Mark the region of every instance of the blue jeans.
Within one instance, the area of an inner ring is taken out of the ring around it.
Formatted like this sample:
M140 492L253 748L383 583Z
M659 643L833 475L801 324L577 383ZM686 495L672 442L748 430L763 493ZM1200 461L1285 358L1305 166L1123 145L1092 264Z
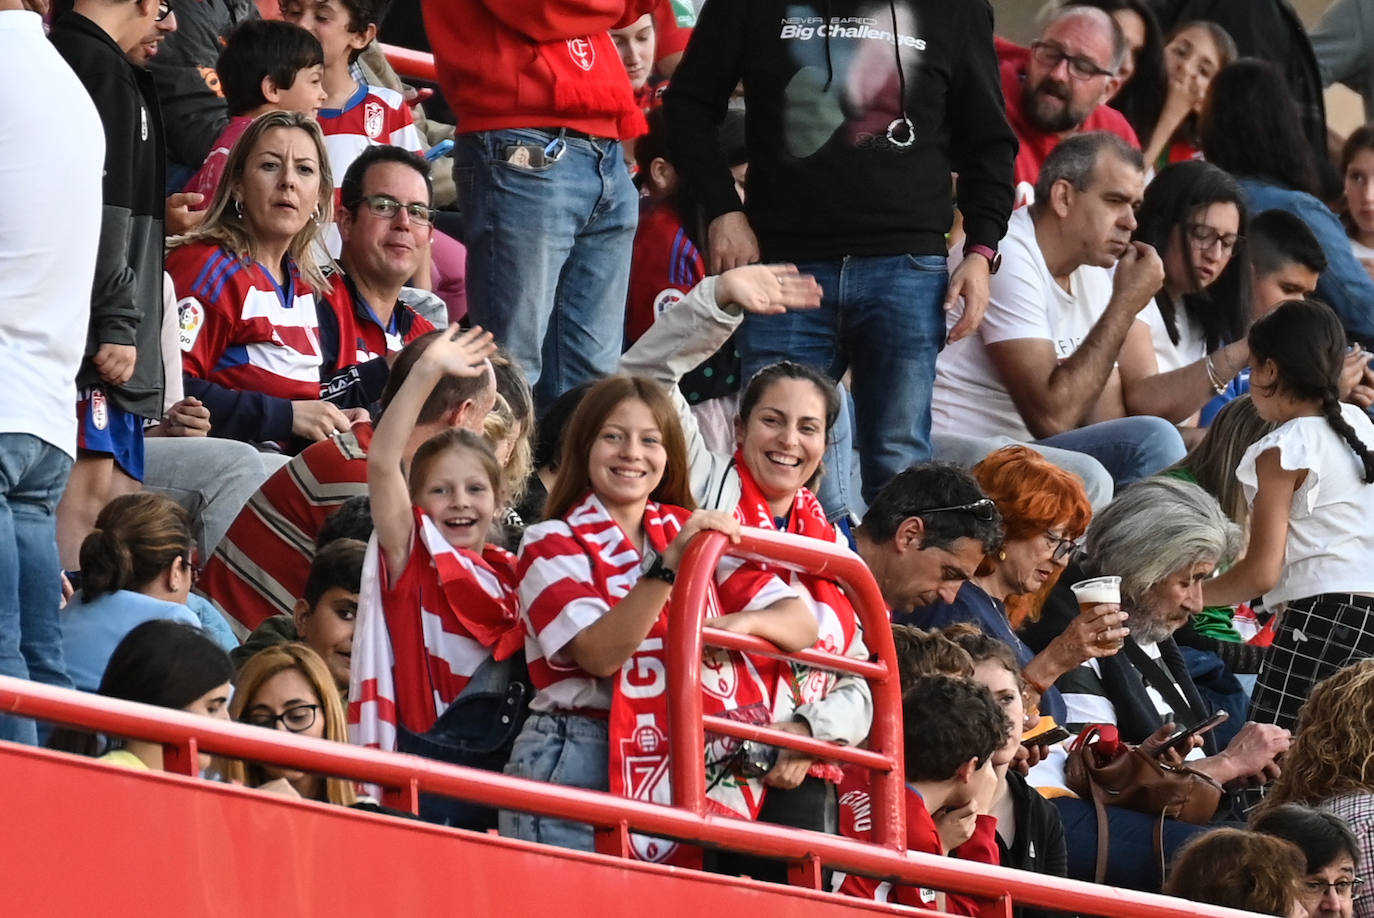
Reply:
M510 758L504 770L506 774L565 786L604 791L609 790L609 746L608 721L576 714L535 712L530 714L513 746ZM513 811L501 811L499 815L500 833L504 836L586 851L595 851L594 830L590 825Z
M1136 416L1111 420L1085 426L1036 441L1040 445L1087 454L1100 462L1113 479L1118 491L1136 481L1153 475L1182 459L1187 452L1177 427L1165 419L1149 416Z
M742 363L742 379L748 379L761 368L783 359L815 366L837 379L852 366L855 440L859 453L863 500L869 501L892 477L914 463L930 460L931 399L936 358L946 338L942 303L949 282L945 256L848 256L838 259L798 263L801 272L816 276L824 292L820 309L765 316L746 314L736 340Z
M30 434L4 433L0 435L0 674L71 688L64 661L59 616L61 590L60 567L56 541L56 507L65 488L73 461L66 453ZM0 714L0 739L32 744L37 742L36 725L30 720Z
M559 395L582 382L615 372L622 348L624 314L632 246L638 218L638 196L625 166L621 144L612 140L567 138L563 154L546 165L515 165L508 161L513 156L530 161L530 153L511 153L516 147L548 147L557 134L531 128L461 134L458 139L456 178L465 211L468 307L472 322L490 330L526 372L541 410Z

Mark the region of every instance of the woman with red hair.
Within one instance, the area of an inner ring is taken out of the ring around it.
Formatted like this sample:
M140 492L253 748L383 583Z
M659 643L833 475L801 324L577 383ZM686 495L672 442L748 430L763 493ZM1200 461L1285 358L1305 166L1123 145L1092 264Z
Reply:
M1060 723L1066 712L1053 685L1057 678L1090 658L1112 654L1127 632L1120 626L1125 617L1116 604L1095 606L1080 616L1040 654L1033 654L1012 629L1035 613L1073 555L1091 517L1091 507L1080 480L1031 449L1020 445L1002 448L987 455L972 471L984 493L995 502L1004 522L1003 546L987 556L973 578L964 585L952 603L939 602L913 612L906 622L925 628L940 628L959 622L970 622L1010 645L1015 651L1027 689L1039 694L1044 711Z

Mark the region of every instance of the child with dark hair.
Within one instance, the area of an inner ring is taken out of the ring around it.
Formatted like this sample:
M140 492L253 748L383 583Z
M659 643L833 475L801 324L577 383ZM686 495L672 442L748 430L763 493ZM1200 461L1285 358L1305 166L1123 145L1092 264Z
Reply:
M241 667L258 652L268 647L299 641L309 646L324 661L341 694L346 693L350 673L353 637L366 544L352 538L339 538L323 546L311 564L303 596L297 600L292 614L280 614L265 620L231 656L236 668Z
M1346 349L1346 335L1336 314L1322 302L1288 301L1253 325L1248 337L1252 360L1251 397L1261 417L1280 425L1248 448L1236 471L1250 505L1250 537L1244 556L1226 572L1202 585L1206 606L1244 602L1261 593L1268 608L1285 604L1278 633L1261 670L1251 701L1250 720L1292 729L1312 686L1351 662L1374 656L1374 634L1366 625L1374 606L1374 537L1368 523L1374 516L1374 424L1363 410L1339 401L1338 387Z
M968 679L932 674L903 685L904 762L906 783L907 850L942 855L958 846L961 859L998 865L995 818L986 815L1000 783L992 756L1007 743L1012 724L987 687ZM932 889L890 884L872 878L836 873L831 888L848 895L959 914L978 914L977 904L960 896L938 893ZM840 787L840 834L862 840L872 839L868 771L850 766Z
M230 150L255 118L270 111L285 110L314 116L326 100L322 83L324 58L321 44L311 33L293 24L276 20L249 20L238 27L229 35L216 65L230 120L214 143L203 165L186 184L184 191L203 194L202 202L193 209L207 209L220 182Z

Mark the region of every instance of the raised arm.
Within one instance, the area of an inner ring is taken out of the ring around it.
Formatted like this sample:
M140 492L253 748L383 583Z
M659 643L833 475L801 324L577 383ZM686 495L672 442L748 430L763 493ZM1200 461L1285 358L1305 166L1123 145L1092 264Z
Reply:
M496 350L491 334L476 327L468 330L454 329L438 336L415 363L378 422L367 457L368 485L371 513L380 549L385 560L388 580L393 585L405 570L414 534L412 503L403 466L404 452L425 401L439 381L446 375L472 377L488 372L486 358Z

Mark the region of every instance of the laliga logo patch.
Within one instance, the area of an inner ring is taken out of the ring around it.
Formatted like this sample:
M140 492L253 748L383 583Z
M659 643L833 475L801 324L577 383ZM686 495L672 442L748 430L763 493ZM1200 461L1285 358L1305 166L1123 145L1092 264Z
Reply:
M567 39L567 46L573 62L584 71L590 71L595 63L595 51L592 43L587 37Z
M364 111L364 128L369 138L377 139L382 132L384 116L383 106L377 102L367 102Z
M98 430L106 429L108 422L108 414L105 394L102 390L96 389L91 392L90 405L92 424Z
M653 302L653 313L655 317L662 315L666 311L685 297L684 291L674 288L666 288L657 294Z
M179 343L182 351L190 351L194 345L204 321L204 308L195 298L187 297L178 302Z

